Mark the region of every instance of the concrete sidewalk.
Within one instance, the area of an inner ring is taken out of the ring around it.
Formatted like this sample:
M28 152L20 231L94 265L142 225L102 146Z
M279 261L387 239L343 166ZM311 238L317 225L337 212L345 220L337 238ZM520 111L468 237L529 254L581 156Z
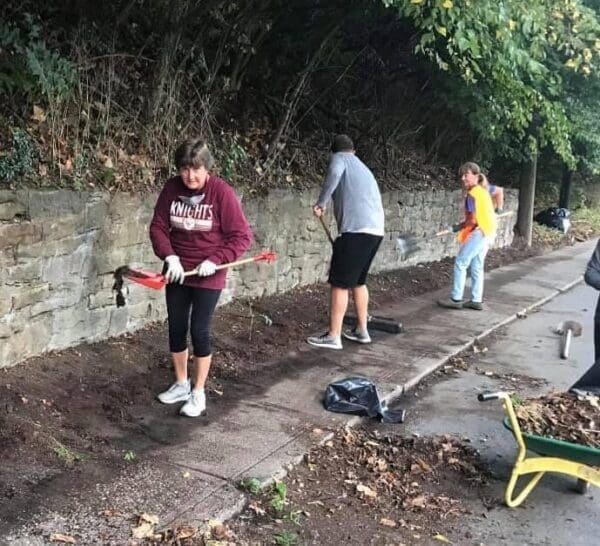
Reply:
M54 506L46 506L32 517L29 524L0 539L0 544L46 544L49 534L59 532L75 536L80 544L125 544L130 534L131 520L99 516L103 509L115 509L124 514L156 514L163 528L177 521L199 525L210 519L227 519L243 507L245 496L235 487L244 476L267 480L280 476L312 446L326 437L327 431L343 423L358 419L323 411L321 400L326 386L332 381L353 375L363 375L375 382L386 398L397 396L440 366L451 356L467 348L478 338L515 319L518 314L542 304L579 283L596 242L592 241L501 268L486 275L486 311L440 309L435 300L448 295L447 290L411 298L400 305L377 308L377 314L398 316L406 330L398 335L371 332L374 343L363 347L346 341L343 352L313 348L299 340L298 350L266 365L263 373L252 381L241 382L222 397L209 400L209 417L198 420L182 420L172 416L145 424L147 435L155 445L146 458L128 472L117 475L113 481ZM189 433L184 443L169 442L176 427L185 427Z

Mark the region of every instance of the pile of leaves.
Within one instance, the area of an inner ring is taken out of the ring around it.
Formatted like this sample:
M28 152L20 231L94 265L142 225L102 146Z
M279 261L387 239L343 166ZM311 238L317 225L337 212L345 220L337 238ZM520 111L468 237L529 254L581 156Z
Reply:
M455 522L470 512L462 500L466 489L479 488L486 484L486 474L481 468L476 450L461 439L445 436L423 438L414 436L407 437L392 433L383 434L375 430L343 428L322 444L314 447L304 456L304 463L295 468L284 481L262 489L257 481L246 480L240 485L253 496L247 511L232 525L240 544L255 544L270 537L277 544L319 543L327 536L352 537L352 543L367 543L367 537L377 537L390 543L422 539L425 535L442 542L450 542L445 533L453 535ZM312 433L324 434L319 428Z
M385 435L359 429L344 431L322 446L311 451L307 457L307 464L317 477L324 472L343 483L347 496L357 496L365 502L377 505L383 510L387 510L390 505L411 512L425 510L436 513L441 519L460 512L459 501L444 494L438 494L424 484L439 484L440 475L452 469L466 476L467 480L482 483L483 475L476 462L476 450L453 437L443 436L428 438Z
M530 434L552 438L596 448L600 448L600 401L598 396L582 396L571 393L552 393L537 398L529 399L517 406L516 412L519 423L523 431Z

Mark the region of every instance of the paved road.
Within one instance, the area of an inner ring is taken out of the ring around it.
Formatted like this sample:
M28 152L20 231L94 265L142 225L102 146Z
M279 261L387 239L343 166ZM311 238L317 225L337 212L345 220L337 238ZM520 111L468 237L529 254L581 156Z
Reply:
M501 499L517 450L513 436L500 425L504 414L499 402L478 403L475 398L479 392L501 390L511 386L511 380L492 378L476 372L473 368L504 374L523 374L531 377L544 378L549 382L546 386L519 388L520 395L531 395L566 389L588 368L593 359L593 316L597 295L596 291L583 284L552 300L535 313L504 328L470 369L446 380L442 380L403 398L400 404L411 412L406 431L423 435L451 433L469 438L478 449L498 480L491 481L494 497ZM594 545L600 542L600 491L592 486L588 495L580 495L572 491L574 479L552 475L545 477L520 508L510 509L500 505L487 512L479 501L472 499L473 516L466 522L474 544L581 545ZM570 360L560 360L558 353L558 338L551 330L563 319L575 319L583 323L585 333L573 343Z

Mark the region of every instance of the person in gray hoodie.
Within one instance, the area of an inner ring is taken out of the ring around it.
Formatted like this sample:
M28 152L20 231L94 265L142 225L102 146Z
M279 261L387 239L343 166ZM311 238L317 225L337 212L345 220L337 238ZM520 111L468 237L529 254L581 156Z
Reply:
M352 292L357 316L356 327L343 332L344 338L360 343L372 342L367 329L368 306L369 298L366 280L370 266L384 236L384 214L381 196L376 179L367 166L356 156L352 140L346 135L338 135L334 138L331 149L332 154L324 183L317 202L313 208L314 216L324 217L330 201L333 201L333 208L338 230L338 236L333 244L333 251L328 281L331 287L329 329L324 334L308 337L307 342L314 346L332 349L343 349L341 340L343 320L348 306L349 292Z
M585 282L590 286L600 291L600 238L588 263L584 278ZM594 336L595 358L596 363L600 357L600 297L599 297L594 316Z

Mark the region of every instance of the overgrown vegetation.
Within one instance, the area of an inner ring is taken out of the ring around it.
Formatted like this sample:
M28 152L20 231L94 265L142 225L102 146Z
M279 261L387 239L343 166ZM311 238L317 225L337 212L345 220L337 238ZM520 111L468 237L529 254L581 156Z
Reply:
M276 186L303 188L314 184L323 174L331 134L344 130L354 137L361 156L372 166L384 187L456 184L453 169L463 160L474 159L492 170L492 177L505 186L517 181L521 162L541 152L540 174L557 184L556 172L594 174L598 169L598 74L600 48L599 1L593 0L478 1L424 0L362 0L352 3L266 0L213 1L116 0L112 2L10 0L1 6L0 43L0 182L13 187L26 183L129 190L154 187L169 173L172 148L186 135L204 134L215 150L220 174L252 194Z

